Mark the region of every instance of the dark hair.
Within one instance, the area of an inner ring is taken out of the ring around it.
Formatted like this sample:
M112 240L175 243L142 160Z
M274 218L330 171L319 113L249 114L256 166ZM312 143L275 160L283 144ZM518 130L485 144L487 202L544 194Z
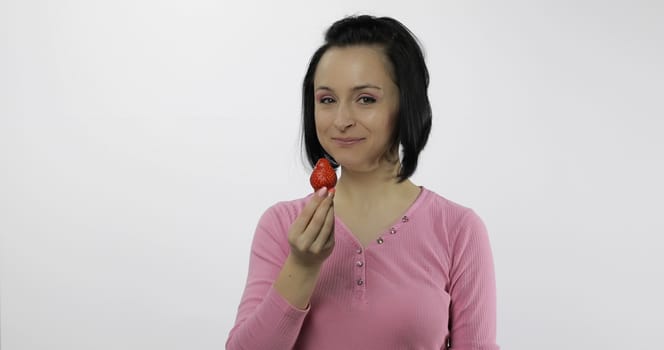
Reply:
M326 157L333 160L334 168L338 166L331 156L323 149L317 137L314 116L314 77L318 63L325 52L332 47L343 47L359 45L377 45L382 47L393 68L395 83L399 90L399 107L392 146L396 147L400 144L402 148L402 163L398 177L400 182L409 178L416 170L419 154L427 142L431 127L432 114L427 92L429 81L429 75L421 48L415 36L400 22L392 18L363 15L344 18L334 23L325 33L325 42L312 56L302 85L303 127L303 138L307 158L312 168L319 158Z

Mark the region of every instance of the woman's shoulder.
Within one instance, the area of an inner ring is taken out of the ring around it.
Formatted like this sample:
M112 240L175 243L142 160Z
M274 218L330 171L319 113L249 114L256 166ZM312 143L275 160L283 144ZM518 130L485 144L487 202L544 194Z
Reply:
M481 218L474 209L464 204L461 204L433 191L423 187L422 195L424 196L422 203L417 211L421 215L427 219L425 221L437 226L442 224L446 230L456 231L460 229L471 227L482 227L484 224Z
M423 210L427 211L432 215L443 215L447 217L462 217L475 214L473 209L465 205L450 199L428 188L422 187L422 194L423 198L421 206Z
M313 194L309 194L303 197L285 200L280 200L269 206L266 210L264 215L275 215L281 218L289 218L293 220L297 217L302 210Z
M296 219L311 195L307 195L307 196L300 198L288 200L284 200L276 202L265 209L258 221L257 228L257 235L262 235L266 234L276 237L282 237Z
M421 207L418 211L423 217L423 222L433 227L435 232L446 232L446 236L453 237L479 234L483 234L487 231L483 221L474 209L450 199L433 191L423 189L423 193L426 197Z

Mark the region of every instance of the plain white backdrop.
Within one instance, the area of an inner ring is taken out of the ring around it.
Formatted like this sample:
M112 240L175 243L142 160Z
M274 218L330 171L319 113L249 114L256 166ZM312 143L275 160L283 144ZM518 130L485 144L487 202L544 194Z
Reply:
M246 276L250 243L258 217L274 202L301 197L310 191L299 147L300 85L310 55L322 42L324 29L335 20L355 12L397 17L422 40L431 75L430 95L434 113L434 128L413 181L477 211L488 227L495 257L498 297L498 341L504 350L563 349L654 349L664 343L664 259L662 255L664 176L664 4L660 1L375 1L295 2L194 0L186 1L67 1L1 0L0 5L0 341L1 350L222 349L234 319Z

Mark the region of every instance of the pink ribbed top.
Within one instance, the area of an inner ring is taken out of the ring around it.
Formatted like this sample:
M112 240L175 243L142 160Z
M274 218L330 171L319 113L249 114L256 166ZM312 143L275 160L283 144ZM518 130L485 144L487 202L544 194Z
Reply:
M278 203L267 210L259 221L252 245L247 283L239 307L235 325L230 332L226 346L228 350L306 349L317 350L370 350L413 349L496 350L496 302L493 260L486 228L474 211L452 202L423 187L420 195L399 220L365 249L338 217L335 222L335 247L331 256L325 261L308 309L300 310L290 305L272 286L289 252L287 237L288 229L310 197Z

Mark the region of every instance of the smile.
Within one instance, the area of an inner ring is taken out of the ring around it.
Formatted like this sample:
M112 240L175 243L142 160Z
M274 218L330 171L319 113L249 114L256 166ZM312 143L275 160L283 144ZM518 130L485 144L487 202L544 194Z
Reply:
M361 142L364 141L364 138L333 138L332 140L337 144L343 146L347 146L356 144Z

